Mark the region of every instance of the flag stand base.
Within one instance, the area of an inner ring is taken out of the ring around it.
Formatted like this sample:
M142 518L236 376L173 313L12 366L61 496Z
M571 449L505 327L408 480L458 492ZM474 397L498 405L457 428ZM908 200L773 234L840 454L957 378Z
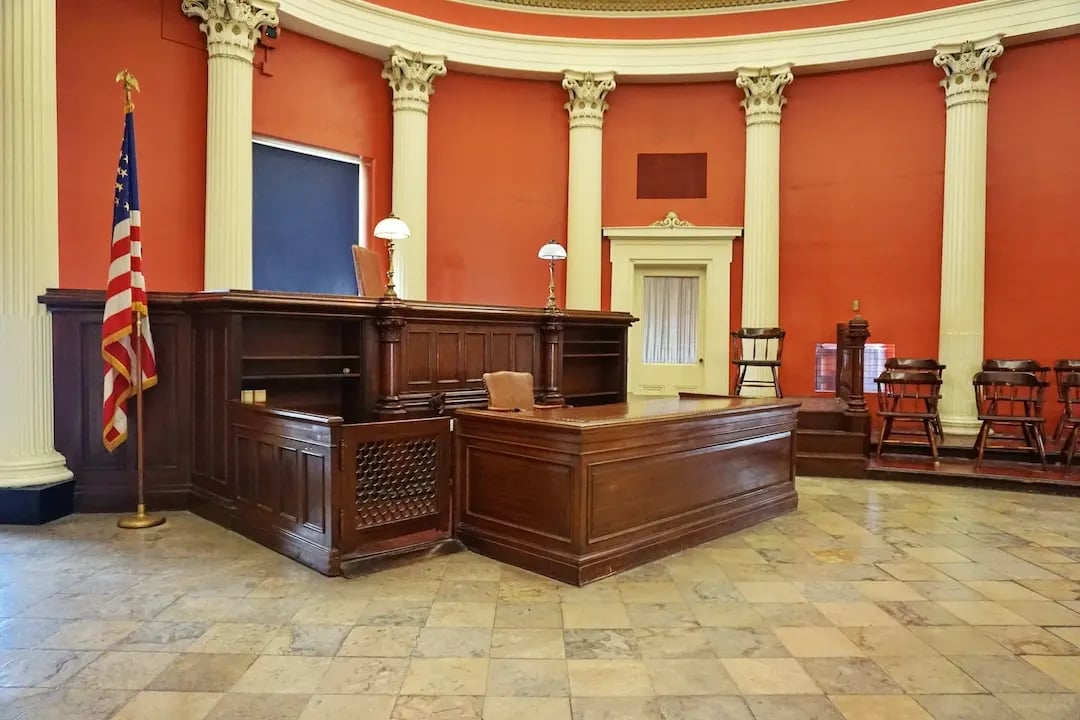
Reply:
M165 516L146 514L144 505L139 504L135 514L122 517L117 521L117 526L124 529L146 529L164 524L166 521Z

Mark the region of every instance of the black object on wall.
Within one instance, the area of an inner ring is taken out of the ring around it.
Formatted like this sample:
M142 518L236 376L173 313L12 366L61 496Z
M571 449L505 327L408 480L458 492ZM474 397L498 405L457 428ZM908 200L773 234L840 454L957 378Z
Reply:
M253 282L255 290L265 290L356 295L357 289L350 248L359 238L360 196L360 165L256 143L253 147Z

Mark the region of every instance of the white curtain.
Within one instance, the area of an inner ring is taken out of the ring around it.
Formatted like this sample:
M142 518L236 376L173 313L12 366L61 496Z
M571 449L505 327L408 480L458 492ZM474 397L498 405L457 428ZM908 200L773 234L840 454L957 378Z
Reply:
M643 331L643 361L647 363L692 364L698 362L697 340L699 284L699 277L675 277L645 276L644 281Z

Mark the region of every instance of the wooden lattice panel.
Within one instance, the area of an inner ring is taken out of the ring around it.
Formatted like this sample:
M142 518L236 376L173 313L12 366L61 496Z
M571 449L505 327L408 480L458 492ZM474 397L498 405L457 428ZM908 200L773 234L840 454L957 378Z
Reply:
M438 514L438 436L430 435L390 440L379 440L360 443L357 447L356 486L357 528L363 528Z

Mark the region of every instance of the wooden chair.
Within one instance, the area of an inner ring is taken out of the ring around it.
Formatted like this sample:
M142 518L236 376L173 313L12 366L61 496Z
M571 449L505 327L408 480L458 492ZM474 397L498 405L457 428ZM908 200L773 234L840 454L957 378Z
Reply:
M488 409L511 412L524 411L530 411L535 408L534 381L532 374L524 372L499 371L483 374L483 381L489 399Z
M1061 359L1056 362L1054 366L1055 384L1056 384L1058 400L1060 404L1065 405L1067 393L1066 389L1062 384L1062 380L1065 375L1076 372L1080 372L1080 359ZM1060 439L1064 428L1065 420L1067 416L1067 411L1063 411L1063 413L1059 419L1052 437L1055 441Z
M731 361L737 371L734 395L738 396L743 387L772 387L777 397L783 397L779 377L785 331L780 328L773 328L742 328L731 333ZM771 380L746 379L748 368L768 368L771 374Z
M1080 436L1080 372L1068 372L1058 376L1058 388L1065 406L1064 414L1062 418L1062 429L1069 429L1067 439L1062 446L1061 451L1065 464L1065 473L1070 472L1072 463Z
M974 445L977 453L976 470L980 468L986 447L1002 449L1014 447L1010 445L989 445L989 439L992 431L996 440L1004 442L1020 443L1020 447L1036 452L1039 456L1042 468L1046 469L1045 441L1043 434L1044 418L1042 414L1043 394L1047 383L1041 380L1034 372L1006 371L981 371L974 376L973 382L979 419L982 423ZM1021 431L1019 436L998 431L994 426L1016 427Z
M935 359L929 358L924 359L910 358L887 358L884 366L885 370L893 370L935 372L939 380L943 379L943 372L947 368ZM939 415L935 406L934 411L935 415L932 426L939 439L944 441L944 435ZM927 402L927 409L930 409L929 402Z
M359 296L377 298L382 296L385 291L385 279L382 272L379 258L376 252L358 245L352 245L352 251Z
M985 359L982 365L982 371L1026 372L1034 373L1040 381L1045 382L1048 380L1048 376L1050 369L1037 361L1032 359L1008 360L1010 359Z
M938 417L938 403L942 381L936 370L885 370L876 379L878 399L878 414L884 421L876 453L880 460L885 444L900 444L903 440L890 440L891 435L926 437L934 463L938 463L937 434L935 423ZM921 424L922 432L896 429L896 424Z

